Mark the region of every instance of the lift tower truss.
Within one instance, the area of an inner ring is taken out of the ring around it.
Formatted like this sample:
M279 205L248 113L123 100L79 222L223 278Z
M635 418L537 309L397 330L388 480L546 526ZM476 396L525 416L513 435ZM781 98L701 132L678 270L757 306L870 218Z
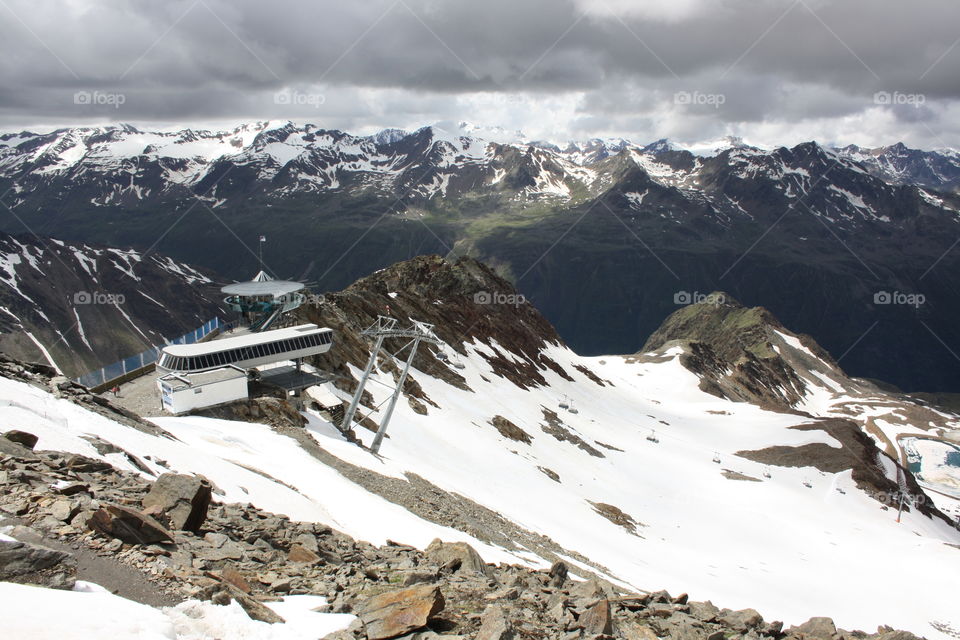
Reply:
M416 352L421 342L439 344L440 340L433 331L433 325L413 320L409 328L399 328L397 319L385 316L378 316L377 320L369 327L361 332L363 336L372 339L374 344L368 361L362 374L356 391L344 416L341 428L344 432L350 429L366 384L376 364L377 359L383 349L383 342L387 339L408 339L407 343L394 354L386 353L388 357L394 358L409 347L410 350L380 423L379 427L370 448L372 452L377 453L384 437L397 401L400 395Z

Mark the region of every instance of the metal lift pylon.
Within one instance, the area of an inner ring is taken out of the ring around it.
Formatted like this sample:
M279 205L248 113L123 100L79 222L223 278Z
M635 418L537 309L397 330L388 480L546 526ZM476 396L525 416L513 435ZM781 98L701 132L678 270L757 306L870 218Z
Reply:
M433 331L433 325L414 320L408 329L397 328L398 322L395 318L384 316L378 316L377 320L369 327L361 332L363 336L374 339L374 346L355 393L343 419L341 430L346 431L350 429L367 381L375 366L385 338L405 338L411 340L395 354L388 354L393 358L409 345L410 352L406 360L379 427L370 448L373 453L378 452L397 401L400 395L419 344L425 342L438 345L440 341Z

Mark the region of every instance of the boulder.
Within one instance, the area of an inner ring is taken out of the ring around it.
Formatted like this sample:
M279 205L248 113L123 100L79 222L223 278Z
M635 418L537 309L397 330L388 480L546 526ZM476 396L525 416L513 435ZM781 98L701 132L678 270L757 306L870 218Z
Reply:
M231 567L226 567L215 576L223 582L227 583L246 594L250 594L252 589L249 583L241 573Z
M551 567L548 574L550 577L549 584L554 587L561 588L566 581L568 576L568 568L566 564L561 561L555 561Z
M48 509L51 516L62 522L68 522L79 512L79 506L69 499L62 499L54 502Z
M496 603L487 607L481 617L481 624L479 630L475 636L475 640L511 640L514 636L512 627L502 607Z
M0 437L0 454L12 456L19 459L35 461L37 458L30 449L17 442L15 442L4 437Z
M39 439L36 435L26 432L18 430L11 430L4 433L3 436L6 440L16 443L30 450L33 450Z
M613 623L609 601L605 599L599 601L581 614L578 620L578 626L583 629L583 635L587 637L595 635L611 635Z
M70 590L74 586L76 579L77 562L70 554L39 545L16 541L0 541L0 581L13 582L23 584L33 584L51 588Z
M289 562L307 564L313 565L322 563L322 559L318 554L299 544L295 544L290 547L287 559Z
M600 599L607 599L615 596L615 592L611 583L595 578L586 581L577 583L570 587L569 592L570 597L576 600L581 601L585 604L591 604Z
M461 572L481 574L487 577L492 577L493 573L483 560L479 553L468 544L464 542L448 543L435 538L425 551L425 555L435 563L442 566L450 564L456 570Z
M142 501L143 508L158 507L168 516L171 529L198 532L206 518L211 499L212 487L208 481L198 476L165 473L158 478Z
M130 544L172 543L174 539L173 534L160 523L154 519L134 509L117 505L108 505L94 512L87 522L87 526L92 530L117 539Z
M113 469L112 465L107 462L79 454L71 454L65 459L64 466L71 471L89 473L96 473L109 471Z
M826 617L814 617L800 625L794 626L787 630L787 634L798 635L802 634L808 637L823 640L832 640L837 631L834 621L830 618Z
M618 625L621 637L625 640L659 640L657 634L650 626L634 621L629 621L624 624Z
M421 585L400 590L383 593L372 597L360 603L356 609L357 614L364 624L368 640L383 640L396 637L425 627L430 619L444 608L445 602L438 585Z
M690 615L703 622L711 622L715 620L720 613L720 609L714 605L709 601L704 602L688 602L688 611Z
M719 617L718 622L723 625L738 632L742 633L755 628L762 624L763 620L762 616L755 610L751 609L744 609L736 611L726 611Z

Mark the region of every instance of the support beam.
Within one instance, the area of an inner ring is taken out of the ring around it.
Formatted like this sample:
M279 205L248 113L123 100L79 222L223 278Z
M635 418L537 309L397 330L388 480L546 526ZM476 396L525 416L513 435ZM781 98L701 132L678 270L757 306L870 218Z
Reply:
M381 420L379 427L370 448L373 453L378 453L380 447L397 401L399 397L402 393L402 389L408 374L409 369L415 356L420 340L419 336L414 339L407 359L385 413Z
M346 432L352 428L352 421L360 401L366 383L374 367L382 346L385 336L381 334L376 337L374 349L373 347L370 357L358 383L358 387L344 416L341 426L341 431Z

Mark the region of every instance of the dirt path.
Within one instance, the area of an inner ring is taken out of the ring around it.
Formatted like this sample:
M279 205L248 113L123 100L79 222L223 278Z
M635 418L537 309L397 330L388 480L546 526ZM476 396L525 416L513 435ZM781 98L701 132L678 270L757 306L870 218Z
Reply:
M69 553L78 561L77 579L98 584L113 593L127 599L151 606L173 606L182 600L164 592L141 572L136 569L115 560L109 555L99 555L92 550L82 546L73 547L40 535L38 531L24 527L17 529L13 537L23 542L38 544L57 550ZM8 517L0 520L0 526L15 525L26 525L20 519Z

